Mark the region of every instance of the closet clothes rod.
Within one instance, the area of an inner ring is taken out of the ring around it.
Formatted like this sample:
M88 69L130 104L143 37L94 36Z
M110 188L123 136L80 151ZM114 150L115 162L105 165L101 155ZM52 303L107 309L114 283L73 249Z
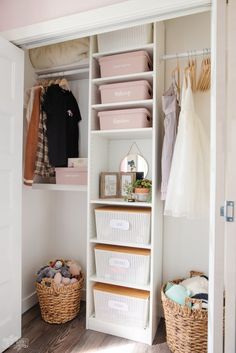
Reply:
M72 70L68 70L57 72L42 74L37 74L37 78L40 79L64 77L70 77L75 79L79 77L80 78L88 78L89 72L89 68L87 67L88 68L76 69Z
M193 50L186 52L179 53L173 54L168 54L163 56L162 59L162 60L166 60L177 59L177 60L181 58L191 58L196 56L209 55L210 55L211 51L211 49L210 48L206 48L202 50Z

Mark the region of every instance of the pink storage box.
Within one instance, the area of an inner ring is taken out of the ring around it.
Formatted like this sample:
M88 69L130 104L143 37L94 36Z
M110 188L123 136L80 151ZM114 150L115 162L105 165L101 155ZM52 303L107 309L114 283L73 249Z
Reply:
M99 61L101 77L107 77L111 76L124 75L136 73L150 71L152 67L151 59L146 51L136 51L132 52L102 57L98 59Z
M87 185L87 167L81 167L83 166L76 168L55 168L56 174L56 184L62 184L69 185L67 184L74 185Z
M102 104L111 103L131 101L151 99L152 94L152 90L151 86L148 81L144 80L135 81L103 85L100 86L99 89L101 93L101 100Z
M149 111L145 108L137 108L135 109L130 109L118 110L99 112L98 115L100 123L100 129L103 130L121 129L142 128L146 128L151 126L151 115Z

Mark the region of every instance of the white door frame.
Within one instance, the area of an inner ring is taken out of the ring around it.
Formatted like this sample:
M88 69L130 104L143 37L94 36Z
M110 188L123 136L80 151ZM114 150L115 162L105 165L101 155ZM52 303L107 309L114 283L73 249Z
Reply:
M236 172L235 158L236 142L235 138L236 132L236 112L234 108L235 104L236 59L235 41L236 31L236 3L234 0L230 0L227 7L227 71L227 132L226 136L227 140L226 163L226 181L225 196L226 200L231 200L236 202L236 184L235 186ZM236 245L236 222L225 222L225 306L225 334L224 341L225 347L225 352L236 352L236 259L235 255Z
M223 303L224 281L224 242L225 226L224 219L220 217L220 207L224 204L225 194L225 167L226 111L226 1L220 0L213 0L212 9L211 43L212 63L211 109L211 172L210 183L211 187L210 208L210 232L209 255L209 299L210 297L208 312L208 353L223 353Z
M183 16L210 10L212 1L212 81L211 104L211 201L210 228L210 250L209 257L210 295L212 299L209 304L209 324L208 349L209 353L223 353L223 314L221 308L223 297L224 275L224 224L219 215L219 210L224 198L224 167L224 155L225 139L224 120L226 108L225 101L225 58L224 54L225 46L225 0L147 0L143 10L143 1L137 0L130 0L122 3L77 14L0 33L4 37L10 41L25 48L31 48L104 32L135 25Z

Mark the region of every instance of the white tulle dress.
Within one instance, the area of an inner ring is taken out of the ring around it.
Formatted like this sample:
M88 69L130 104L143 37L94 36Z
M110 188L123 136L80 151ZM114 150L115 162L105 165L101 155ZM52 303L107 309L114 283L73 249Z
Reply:
M170 216L191 218L189 219L207 217L209 212L209 141L201 121L195 111L193 95L189 76L187 77L188 84L186 88L185 78L184 80L182 94L181 110L179 120L179 124L175 146L168 185L164 214Z

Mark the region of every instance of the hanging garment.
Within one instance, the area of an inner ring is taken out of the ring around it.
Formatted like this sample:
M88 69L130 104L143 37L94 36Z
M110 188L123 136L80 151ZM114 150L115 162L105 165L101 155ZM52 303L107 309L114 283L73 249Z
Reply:
M162 152L162 172L161 195L161 199L165 201L166 197L167 189L171 166L173 154L176 138L177 131L178 121L180 110L180 106L179 106L175 88L173 82L170 87L164 94L162 97L162 108L165 115L164 124L165 135L164 136Z
M178 217L197 218L207 216L209 209L209 142L201 121L195 111L194 103L189 74L187 78L188 86L186 89L186 81L184 77L182 97L181 108L178 131L175 145L170 174L166 198L165 211L163 214Z
M76 100L71 91L64 90L57 84L49 86L44 97L43 109L47 116L46 125L48 142L49 158L50 165L57 167L66 167L68 158L77 158L79 155L78 145L79 135L79 128L78 123L81 119L80 111Z
M41 93L41 97L40 103L41 101L40 118L39 122L38 139L38 144L36 156L35 171L35 175L38 175L44 177L53 177L55 174L55 169L51 166L49 162L48 149L48 142L47 135L46 122L47 118L46 113L42 110L43 104L43 98L45 93L45 89L42 89Z
M34 176L36 157L37 148L38 144L38 134L40 114L40 103L41 87L36 87L34 91L34 98L31 117L29 124L27 135L25 152L25 156L24 179L24 184L29 186L32 185Z
M37 87L33 87L26 92L26 96L25 100L27 100L26 109L26 115L27 127L28 129L29 125L32 113L33 107L34 98L34 94L35 90Z

